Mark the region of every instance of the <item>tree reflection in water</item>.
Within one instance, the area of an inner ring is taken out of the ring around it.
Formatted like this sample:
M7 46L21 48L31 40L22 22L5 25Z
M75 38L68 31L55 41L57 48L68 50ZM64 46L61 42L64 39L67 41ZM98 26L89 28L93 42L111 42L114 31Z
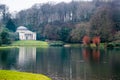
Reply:
M82 49L83 59L87 62L92 62L90 61L95 62L99 62L100 60L100 50L96 48L94 49L88 48L84 48Z
M15 70L28 72L44 74L52 78L52 80L120 80L120 57L120 50L106 50L86 48L81 48L79 47L75 48L69 47L71 48L57 47L42 48L30 47L21 47L18 49L14 49L16 48L5 50L0 50L0 69L6 69L10 70L13 69Z

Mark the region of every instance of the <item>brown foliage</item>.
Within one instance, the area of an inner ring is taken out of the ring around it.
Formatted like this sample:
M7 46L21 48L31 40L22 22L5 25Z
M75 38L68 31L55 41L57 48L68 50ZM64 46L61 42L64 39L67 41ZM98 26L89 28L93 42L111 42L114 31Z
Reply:
M97 36L92 39L93 45L94 43L97 47L100 43L100 37L98 36Z
M85 45L89 45L90 43L90 37L86 35L86 36L83 37L83 44Z

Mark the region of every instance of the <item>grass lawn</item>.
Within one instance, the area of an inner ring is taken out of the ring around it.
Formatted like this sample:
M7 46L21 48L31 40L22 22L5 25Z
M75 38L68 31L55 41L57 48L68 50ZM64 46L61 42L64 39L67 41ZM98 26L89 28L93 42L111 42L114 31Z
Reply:
M87 46L83 45L85 44L76 44L72 43L74 44L67 44L70 45L72 47L85 47L96 48L96 45L91 43L90 46L85 45ZM99 48L100 48L104 49L105 48L105 44L104 43L100 43Z
M99 49L100 48L104 49L105 48L105 44L104 43L100 43L99 45ZM90 44L91 48L96 48L96 45L94 44Z
M24 40L20 41L16 41L11 44L13 46L39 46L43 47L44 46L48 46L48 43L44 41L40 41L28 40Z
M40 74L36 74L23 72L12 71L8 70L0 70L0 80L51 80L51 79L44 75Z
M6 49L15 48L19 48L16 46L10 46L4 45L6 46L0 46L0 49Z

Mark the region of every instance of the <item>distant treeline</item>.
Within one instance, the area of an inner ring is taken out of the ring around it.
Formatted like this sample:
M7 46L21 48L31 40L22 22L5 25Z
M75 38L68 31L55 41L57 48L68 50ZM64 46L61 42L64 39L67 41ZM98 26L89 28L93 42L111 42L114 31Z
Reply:
M52 3L38 4L36 4L30 8L19 12L13 17L13 13L11 17L11 14L10 14L6 5L0 5L0 11L2 15L0 23L1 28L2 27L6 27L9 31L14 32L18 26L22 25L33 31L37 32L37 39L40 40L60 40L66 42L81 42L83 37L86 35L91 37L91 38L95 36L99 36L102 42L119 41L120 39L120 1L118 0L94 0L92 1L73 1L69 3L64 3L64 2L56 4Z

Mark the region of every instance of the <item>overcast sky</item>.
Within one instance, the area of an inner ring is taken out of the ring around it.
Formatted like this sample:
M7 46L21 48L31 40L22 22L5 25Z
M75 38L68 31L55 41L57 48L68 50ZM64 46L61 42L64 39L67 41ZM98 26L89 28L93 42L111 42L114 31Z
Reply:
M16 11L21 11L19 10L30 8L33 4L38 3L42 3L51 2L51 1L56 3L60 2L64 2L62 1L66 2L70 2L72 0L0 0L0 4L6 4L9 8L10 13L11 12Z

